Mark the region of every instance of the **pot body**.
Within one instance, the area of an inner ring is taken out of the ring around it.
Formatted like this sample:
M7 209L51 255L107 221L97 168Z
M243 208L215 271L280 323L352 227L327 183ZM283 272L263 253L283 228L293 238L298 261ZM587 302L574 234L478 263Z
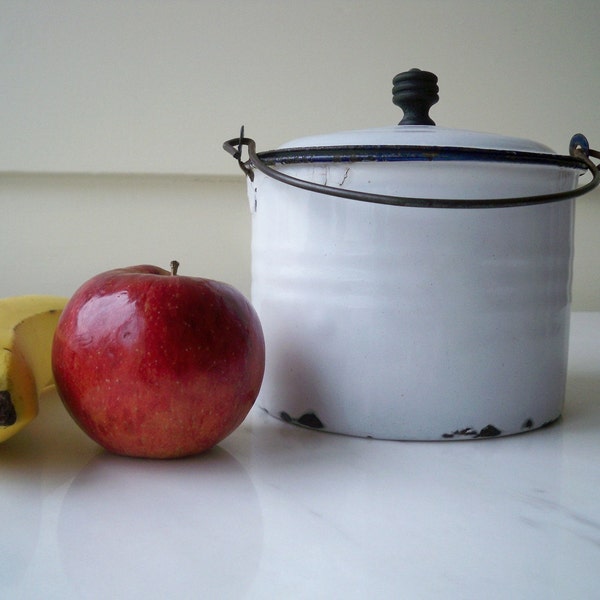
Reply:
M267 351L266 370L258 404L273 416L304 426L355 436L403 440L459 440L506 435L536 429L559 418L563 407L567 365L573 238L574 200L568 200L531 206L482 209L406 208L345 199L297 189L257 172L248 188L252 219L252 300L263 325ZM299 164L276 167L293 176L326 184L392 195L449 198L526 196L574 189L579 173L573 169L534 165L449 162L438 164L423 161L413 163Z

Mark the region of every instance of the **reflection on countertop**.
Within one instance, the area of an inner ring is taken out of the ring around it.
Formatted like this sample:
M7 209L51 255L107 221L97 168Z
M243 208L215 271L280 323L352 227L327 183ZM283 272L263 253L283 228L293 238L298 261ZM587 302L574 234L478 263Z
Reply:
M600 557L600 504L597 497L600 479L600 313L574 313L567 398L562 420L548 428L516 436L485 440L434 442L386 442L311 431L275 420L256 407L237 431L206 455L174 461L156 461L118 457L106 453L79 431L53 391L43 396L40 417L21 433L0 447L0 509L4 523L0 577L2 597L18 599L90 599L305 598L501 598L585 599L596 597Z

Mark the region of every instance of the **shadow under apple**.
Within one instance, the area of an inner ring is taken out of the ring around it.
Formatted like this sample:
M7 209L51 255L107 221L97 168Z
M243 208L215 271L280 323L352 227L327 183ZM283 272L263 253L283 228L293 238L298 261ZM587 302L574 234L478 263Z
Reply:
M237 460L223 449L216 447L208 453L185 459L163 461L126 458L104 453L93 459L74 479L67 492L60 511L57 539L63 568L71 586L80 598L171 598L238 597L250 585L256 574L262 550L262 519L258 497L251 479Z
M42 510L42 462L36 447L28 444L23 431L0 446L0 477L2 493L0 493L0 529L2 533L0 540L0 588L7 598L16 595L16 590L26 576L39 540Z
M38 545L43 514L43 497L66 482L88 462L91 456L98 453L99 447L85 436L67 413L54 389L41 393L39 400L39 415L21 431L0 445L0 478L2 489L0 496L0 511L2 526L2 541L0 545L0 585L2 590L9 598L27 576Z

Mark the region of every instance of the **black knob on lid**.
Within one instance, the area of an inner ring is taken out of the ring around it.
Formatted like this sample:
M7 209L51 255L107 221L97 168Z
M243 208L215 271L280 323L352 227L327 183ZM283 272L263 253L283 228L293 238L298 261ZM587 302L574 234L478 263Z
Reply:
M435 125L434 121L430 118L428 113L431 106L439 100L439 88L437 84L438 79L435 74L415 68L395 76L393 80L393 103L404 110L404 116L399 125Z

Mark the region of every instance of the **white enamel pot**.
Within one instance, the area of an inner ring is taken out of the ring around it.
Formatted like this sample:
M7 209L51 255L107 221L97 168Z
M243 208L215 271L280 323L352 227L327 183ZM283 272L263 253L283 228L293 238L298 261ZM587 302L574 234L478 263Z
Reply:
M257 403L270 414L293 424L354 436L402 440L458 440L487 438L534 430L559 419L564 401L567 365L573 242L574 198L597 186L600 176L589 156L600 157L579 133L572 139L569 156L558 155L546 147L530 141L436 127L426 114L437 97L437 77L415 69L394 78L394 101L404 109L404 120L395 127L339 133L296 140L272 151L256 153L254 141L242 135L224 144L248 176L248 191L252 217L252 300L263 325L267 351L265 379ZM579 177L589 170L593 179L578 188ZM242 161L242 147L248 148L249 159Z

